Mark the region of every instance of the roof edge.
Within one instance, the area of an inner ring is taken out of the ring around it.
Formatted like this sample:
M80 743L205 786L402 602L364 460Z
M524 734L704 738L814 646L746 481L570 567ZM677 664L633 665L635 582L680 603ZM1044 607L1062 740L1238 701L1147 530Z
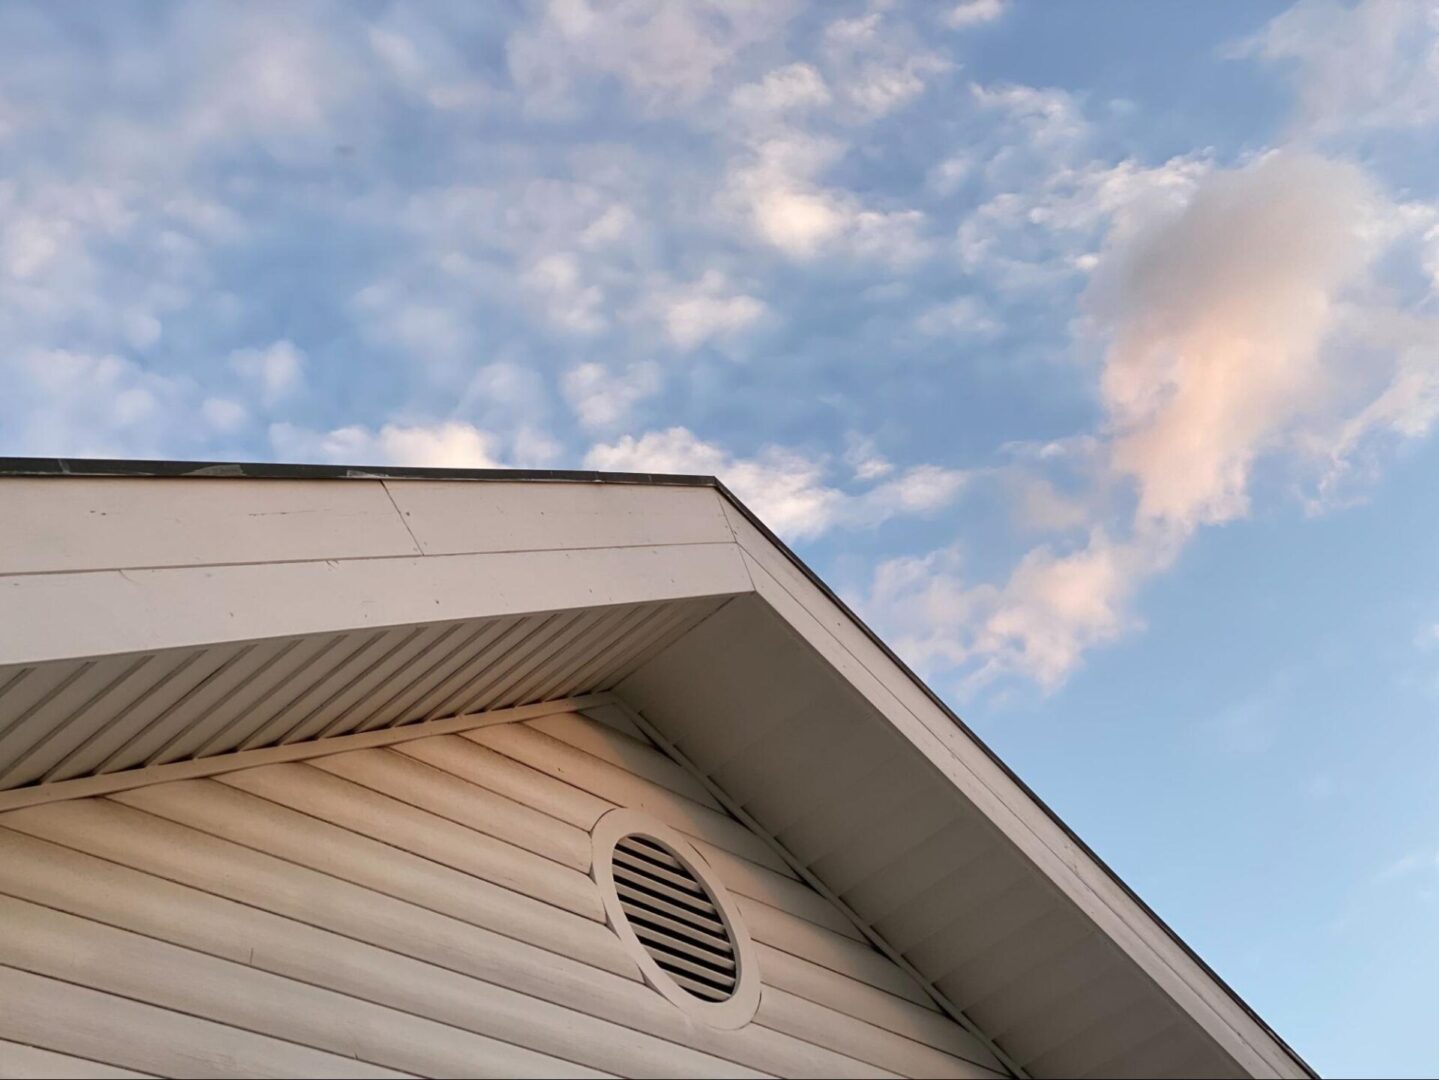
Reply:
M720 488L716 477L705 475L533 469L420 467L416 466L352 466L348 465L119 459L0 457L0 477L87 477L279 479L413 479L506 482L602 483Z
M436 480L486 482L592 483L711 488L727 500L884 654L949 719L965 734L1040 811L1248 1016L1313 1079L1320 1075L1196 952L1140 896L931 689L845 601L719 479L710 475L531 469L462 468L193 461L27 457L0 457L0 478L163 478L336 480Z

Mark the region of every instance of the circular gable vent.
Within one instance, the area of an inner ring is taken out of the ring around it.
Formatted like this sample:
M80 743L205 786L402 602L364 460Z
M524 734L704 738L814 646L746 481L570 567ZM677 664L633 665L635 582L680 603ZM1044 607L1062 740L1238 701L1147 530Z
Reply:
M750 1021L758 1005L759 985L752 943L727 894L701 855L680 834L643 814L621 808L602 816L594 831L594 868L611 926L627 946L649 984L688 1014L718 1028L734 1029Z

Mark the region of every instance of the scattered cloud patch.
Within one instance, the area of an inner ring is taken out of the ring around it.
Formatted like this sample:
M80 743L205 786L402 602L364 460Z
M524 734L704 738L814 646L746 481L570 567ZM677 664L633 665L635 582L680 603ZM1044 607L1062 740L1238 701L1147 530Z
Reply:
M1109 339L1100 384L1113 433L1113 468L1137 481L1140 519L1167 522L1186 530L1246 514L1248 479L1257 456L1279 444L1294 425L1321 408L1326 372L1324 345L1341 291L1355 282L1373 255L1364 215L1373 198L1367 178L1356 168L1309 155L1274 153L1238 171L1213 173L1178 217L1162 219L1122 239L1097 270L1090 303Z
M793 540L813 539L837 527L871 527L898 516L931 513L951 503L967 483L965 472L927 465L914 467L860 492L847 492L829 483L827 462L786 448L768 445L751 458L737 457L715 443L704 442L687 429L675 427L592 447L585 457L585 467L607 471L656 472L715 475L728 486L780 535Z
M659 392L662 384L662 374L659 366L651 361L631 365L618 374L597 363L580 364L566 372L562 381L564 396L582 426L588 430L609 430L627 424L635 406Z
M1257 34L1233 47L1230 56L1258 58L1287 68L1295 86L1301 128L1327 135L1359 128L1416 128L1439 121L1439 9L1430 3L1386 2L1342 3L1337 0L1301 0L1275 17Z
M741 85L731 94L731 102L738 109L744 112L768 116L786 114L824 107L833 101L830 89L820 72L810 63L796 62L770 71L759 81Z
M751 327L765 315L768 307L758 298L733 290L725 275L715 269L705 272L698 280L658 291L655 301L659 315L671 343L680 350L690 351L720 337L728 337Z
M230 366L244 379L256 387L263 405L273 406L297 391L303 383L305 360L303 353L289 340L280 340L262 349L244 349L233 352L229 359Z
M88 353L58 349L37 349L0 357L0 374L6 390L0 397L0 427L9 453L39 456L92 456L97 457L168 456L195 434L186 423L195 388L191 379L155 374L121 355Z
M1355 307L1386 237L1387 205L1362 170L1308 152L1273 152L1237 169L1167 169L1157 184L1126 169L1089 188L1106 203L1107 234L1090 273L1085 331L1105 343L1098 370L1102 425L1076 440L1013 449L1027 465L1009 475L1017 516L1031 530L1088 534L1072 547L1043 542L1022 557L1001 585L967 579L955 548L886 562L875 573L866 605L917 664L954 668L970 688L1011 673L1053 689L1080 663L1085 653L1140 625L1131 605L1143 582L1170 567L1198 528L1248 516L1255 463L1266 456L1286 457L1300 467L1333 469L1364 436L1377 428L1420 434L1439 414L1432 323L1413 325L1381 306ZM1368 327L1408 325L1410 340L1431 346L1400 354L1392 380L1380 384L1339 333L1357 310ZM1062 467L1078 480L1058 488L1052 473ZM1116 495L1132 484L1132 509Z
M543 115L565 115L578 110L580 85L591 78L612 79L642 108L653 113L673 112L695 104L710 92L720 76L747 48L766 39L782 27L789 15L789 4L725 4L712 0L679 6L658 0L627 0L598 9L586 0L549 0L536 23L510 36L506 48L509 72L530 110Z
M522 275L522 283L539 301L549 323L560 330L581 335L592 335L604 329L608 321L603 309L605 297L602 287L585 280L580 261L574 254L560 252L547 255L535 261Z
M1006 0L962 0L944 15L942 20L945 25L953 29L961 29L993 22L1003 15L1007 7Z
M1021 675L1052 691L1073 671L1086 651L1112 641L1139 624L1128 606L1138 582L1166 557L1163 545L1123 544L1096 530L1083 546L1063 552L1044 544L1026 553L1003 586L971 581L964 573L961 552L952 546L920 557L902 557L885 561L877 569L863 606L869 617L892 633L898 651L924 671L963 671L961 686L970 691L1005 675Z
M282 460L305 462L314 461L354 465L384 465L465 468L502 468L497 455L498 439L491 434L460 421L447 421L429 425L384 424L376 430L362 425L349 425L321 433L306 430L287 423L275 423L269 433L273 448Z
M867 482L883 478L894 471L894 466L878 450L873 439L851 433L847 438L848 445L843 460L852 469L854 480L862 482Z

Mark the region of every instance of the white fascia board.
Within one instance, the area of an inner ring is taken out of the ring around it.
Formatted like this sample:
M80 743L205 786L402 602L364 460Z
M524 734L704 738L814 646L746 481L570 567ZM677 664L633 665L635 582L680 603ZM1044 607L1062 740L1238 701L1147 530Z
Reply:
M466 554L728 542L733 540L717 493L712 488L601 484L394 479L313 480L182 477L70 477L0 477L0 574L12 574Z
M1071 900L1247 1072L1255 1076L1306 1077L1310 1074L1101 866L998 763L933 700L915 678L896 663L853 618L823 592L733 504L726 500L726 513L744 557L755 592L972 802Z
M17 664L362 629L743 593L752 590L738 547L729 543L268 563L235 565L7 575L0 578L0 665Z
M379 480L360 480L336 483L278 479L223 479L191 477L6 477L0 480L0 574L41 573L88 570L405 556L422 554Z
M718 492L698 487L515 482L466 483L442 480L385 480L384 486L420 551L427 555L604 547L659 546L733 541Z

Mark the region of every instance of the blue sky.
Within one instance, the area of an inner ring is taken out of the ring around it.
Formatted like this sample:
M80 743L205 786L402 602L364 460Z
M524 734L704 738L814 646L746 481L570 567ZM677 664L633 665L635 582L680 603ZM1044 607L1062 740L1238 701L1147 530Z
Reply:
M1136 3L610 4L0 4L0 453L660 470L718 473L852 602L1093 846L1315 1066L1329 1075L1427 1075L1439 1068L1439 569L1439 140L1439 8L1432 3Z

